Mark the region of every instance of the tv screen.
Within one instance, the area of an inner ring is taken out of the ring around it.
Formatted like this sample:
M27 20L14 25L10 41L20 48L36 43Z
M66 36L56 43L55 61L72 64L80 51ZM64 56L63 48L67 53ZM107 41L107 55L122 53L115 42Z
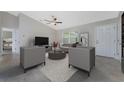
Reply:
M49 44L49 40L48 37L35 37L35 45L41 46L42 45L48 45Z

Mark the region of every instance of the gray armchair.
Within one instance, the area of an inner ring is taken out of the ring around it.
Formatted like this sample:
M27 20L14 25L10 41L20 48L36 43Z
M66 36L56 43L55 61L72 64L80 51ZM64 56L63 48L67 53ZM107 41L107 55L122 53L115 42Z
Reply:
M20 65L23 67L24 71L24 72L29 68L40 64L44 63L45 66L45 47L21 47L20 50Z
M90 74L91 70L93 67L94 65L95 67L95 48L85 48L79 47L81 48L69 48L69 68L70 66L71 65L84 70L88 72L88 77Z

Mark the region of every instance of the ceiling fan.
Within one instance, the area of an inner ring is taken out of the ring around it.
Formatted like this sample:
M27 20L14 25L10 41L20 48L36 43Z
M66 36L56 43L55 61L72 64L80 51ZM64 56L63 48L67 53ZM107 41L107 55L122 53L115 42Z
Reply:
M58 21L57 17L53 16L51 16L52 18L52 20L43 19L45 20L42 20L47 22L47 24L54 24L56 26L58 24L62 24L62 22L60 21Z

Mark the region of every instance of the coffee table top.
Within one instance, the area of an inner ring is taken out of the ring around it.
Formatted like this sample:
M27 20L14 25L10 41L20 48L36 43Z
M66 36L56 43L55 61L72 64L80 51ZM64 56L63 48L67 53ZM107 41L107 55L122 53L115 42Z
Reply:
M56 60L58 59L62 59L65 58L66 54L64 51L60 50L54 50L56 51L52 50L54 51L49 51L48 54L48 58Z
M49 53L65 53L63 50L59 49L55 50L49 51Z

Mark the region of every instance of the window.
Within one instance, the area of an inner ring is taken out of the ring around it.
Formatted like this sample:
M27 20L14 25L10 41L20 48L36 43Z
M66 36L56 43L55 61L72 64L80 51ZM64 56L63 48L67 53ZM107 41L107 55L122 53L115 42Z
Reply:
M74 43L77 42L77 33L73 32L70 32L70 43Z
M69 43L69 32L64 32L63 35L63 43L65 44Z
M78 33L74 32L64 32L63 35L63 43L65 44L78 42L79 40Z

